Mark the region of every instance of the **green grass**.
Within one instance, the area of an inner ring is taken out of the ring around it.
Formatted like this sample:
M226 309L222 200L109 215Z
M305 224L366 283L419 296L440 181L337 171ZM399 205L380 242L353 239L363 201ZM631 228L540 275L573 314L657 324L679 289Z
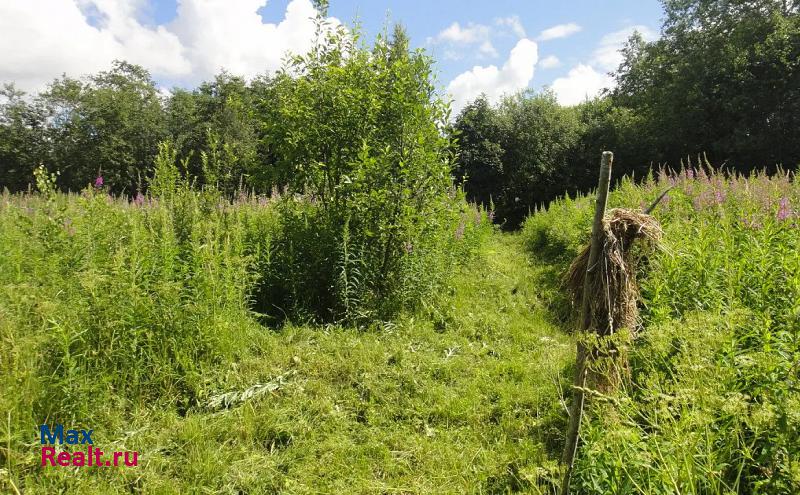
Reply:
M291 316L279 327L254 312L253 289L259 268L281 273L270 257L271 236L280 234L280 211L253 200L219 206L213 196L191 195L189 202L136 206L100 194L2 197L0 220L0 491L32 493L554 493L560 481L560 459L574 356L574 339L567 332L573 312L557 281L588 235L591 197L560 201L531 217L520 235L487 231L478 211L464 210L458 235L446 235L459 249L460 263L434 294L391 321L360 320L358 325L312 324ZM642 268L642 326L629 351L631 374L616 391L590 395L573 484L578 493L797 493L800 487L800 191L792 175L735 177L686 173L650 179L640 186L626 180L611 193L610 207L641 208L671 183L677 186L655 213L665 230L664 245ZM36 426L44 422L93 429L97 447L140 452L139 468L41 468Z
M279 330L262 329L252 320L235 323L250 340L247 350L204 370L198 380L205 395L184 414L160 400L157 406L135 401L119 408L110 389L92 401L99 409L92 413L99 423L80 422L96 429L96 445L140 452L140 467L93 471L88 468L71 470L39 467L35 425L9 418L16 431L9 432L0 426L4 440L11 439L12 456L4 455L6 489L13 484L31 494L62 491L174 493L504 493L509 489L550 492L565 419L560 394L574 349L569 337L549 322L536 286L544 267L532 264L515 237L496 234L481 246L475 261L461 270L451 284L417 313L365 329L289 325ZM285 377L277 390L222 410L205 408L212 396L274 381L279 376ZM11 332L14 323L6 326L6 355L29 350ZM12 412L23 407L18 397L3 395ZM3 379L14 379L15 372L6 368ZM169 390L162 390L158 397L171 397Z
M639 338L629 352L632 375L620 390L591 402L582 434L584 442L576 465L575 486L584 493L800 493L800 267L800 189L792 174L737 176L688 170L680 174L663 174L639 187L626 180L610 196L610 206L636 208L650 203L660 192L672 185L676 186L654 213L664 228L663 248L642 268L643 322ZM573 226L588 224L591 197L559 202L529 220L522 235L531 252L565 253L548 258L564 268L588 232Z

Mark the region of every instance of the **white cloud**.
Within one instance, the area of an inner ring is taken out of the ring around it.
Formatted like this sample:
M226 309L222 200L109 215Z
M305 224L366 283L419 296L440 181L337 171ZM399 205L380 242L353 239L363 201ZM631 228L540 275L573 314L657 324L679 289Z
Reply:
M539 66L545 69L555 68L561 66L561 62L557 56L553 55L549 55L539 61Z
M491 42L487 40L487 41L483 42L479 48L479 55L490 58L494 58L498 56L498 52L497 51Z
M623 59L622 55L620 51L627 40L634 31L638 31L646 41L651 41L657 39L657 33L646 26L642 25L633 25L608 34L602 38L598 47L594 52L592 56L592 63L597 66L609 71L616 70Z
M443 53L443 58L446 60L458 61L464 59L464 52L453 49L445 49Z
M565 24L560 24L543 30L538 37L538 41L544 41L561 38L565 38L582 30L581 26L575 23L567 23Z
M528 86L534 75L534 69L538 59L538 47L536 43L528 39L521 39L511 51L508 59L500 69L496 65L482 66L476 66L454 78L448 85L447 91L453 98L453 111L456 115L467 103L482 93L486 94L488 99L493 102L498 101L502 95L515 92Z
M554 92L559 103L569 106L578 104L588 98L589 99L599 95L602 89L612 87L614 83L613 77L597 71L592 67L584 64L579 64L573 67L565 77L558 78L552 83L551 88Z
M588 98L597 97L604 88L614 88L615 80L607 73L616 69L622 61L620 50L629 37L635 31L639 31L645 40L651 41L657 38L657 33L645 25L633 25L608 34L602 37L597 47L592 54L591 59L588 63L579 64L572 68L566 76L557 79L551 84L551 88L555 93L558 100L562 105L576 105Z
M479 24L469 23L466 27L462 27L458 22L454 22L428 41L434 43L447 42L457 44L470 44L483 42L489 39L490 30L489 26Z
M495 24L499 26L509 28L511 32L515 35L520 38L526 37L526 32L522 24L520 19L518 15L513 15L508 17L495 19Z
M445 58L451 60L461 60L464 56L463 47L478 44L479 46L475 55L481 59L498 57L498 53L491 41L491 28L486 25L469 23L463 28L458 22L454 22L449 26L434 37L427 40L429 44L438 44L443 43L447 47L444 54Z
M209 77L223 68L237 74L248 76L279 68L286 51L305 52L312 44L314 27L312 19L316 14L310 0L291 0L286 9L284 17L279 23L264 23L257 12L268 0L183 0L179 2L176 20L167 25L149 26L137 21L137 13L143 6L144 0L5 0L0 8L0 81L15 81L22 89L37 90L62 73L77 76L110 68L112 59L122 59L145 66L156 77L192 84ZM86 17L90 11L95 22L93 26Z

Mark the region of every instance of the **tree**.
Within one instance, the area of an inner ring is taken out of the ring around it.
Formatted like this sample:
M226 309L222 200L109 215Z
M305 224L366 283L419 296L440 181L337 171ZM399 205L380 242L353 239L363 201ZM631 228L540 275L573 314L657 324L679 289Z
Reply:
M0 89L0 150L0 189L7 188L12 191L24 190L33 179L33 170L46 160L46 142L45 138L46 112L40 103L28 99L24 92L17 90L13 85L9 84Z
M797 2L773 0L664 0L665 16L662 39L648 44L639 37L631 38L624 52L624 60L617 73L617 88L613 94L614 104L631 109L644 118L643 133L653 138L652 159L674 163L681 157L706 151L715 163L725 162L742 170L779 163L794 167L800 159L800 143L796 138L800 131L800 24Z
M580 138L578 121L573 110L559 106L553 93L546 92L535 94L524 92L504 99L498 108L501 131L501 145L504 152L503 159L505 175L505 185L498 206L498 216L507 219L509 227L515 227L536 207L547 203L564 192L566 186L561 180L572 166L581 166L571 162L571 152Z
M378 38L371 51L362 46L356 33L332 28L318 18L317 42L309 54L293 58L282 74L277 75L269 95L274 105L265 124L265 143L275 158L273 177L291 193L308 196L315 208L297 210L298 204L289 202L283 217L294 237L276 250L277 256L299 256L307 268L294 281L291 274L276 274L271 287L287 286L283 292L297 300L285 303L309 307L327 314L317 314L325 318L352 317L357 309L386 315L398 310L429 286L424 281L437 273L435 265L425 265L427 258L422 257L448 219L447 193L451 185L450 141L442 133L449 111L438 97L431 76L431 60L422 52L410 51L406 34L400 27ZM409 275L411 258L417 259L415 276ZM282 265L297 266L297 260L287 259Z
M179 158L188 164L190 174L226 193L230 194L246 181L253 170L260 161L258 153L260 123L255 112L255 97L251 89L243 78L222 72L210 82L205 82L193 91L176 89L167 103L167 116L169 133L176 144Z
M456 179L461 182L469 200L488 207L492 201L497 201L502 195L504 184L503 149L500 143L501 137L497 114L484 95L482 95L468 105L459 113L453 128L457 140L458 152L455 173Z
M111 70L94 75L84 82L66 77L57 80L39 97L48 114L47 139L50 144L47 166L61 171L59 182L62 187L77 190L92 182L99 175L103 175L105 183L111 190L117 192L137 190L152 169L154 159L158 151L158 143L166 137L165 120L157 90L148 72L141 67L115 60Z

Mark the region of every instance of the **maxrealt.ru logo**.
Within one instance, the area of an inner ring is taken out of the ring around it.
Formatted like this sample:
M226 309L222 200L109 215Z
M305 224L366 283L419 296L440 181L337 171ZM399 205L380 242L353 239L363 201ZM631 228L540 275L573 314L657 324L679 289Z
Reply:
M41 454L41 466L75 466L79 467L88 466L108 467L121 465L128 466L138 466L138 452L116 451L109 453L110 458L103 458L105 453L101 450L94 447L92 436L94 430L74 429L64 429L63 425L57 423L51 431L49 425L41 425L39 428L42 447ZM69 446L76 445L86 446L86 450L68 451L60 449L57 453L56 445L62 446L65 444Z

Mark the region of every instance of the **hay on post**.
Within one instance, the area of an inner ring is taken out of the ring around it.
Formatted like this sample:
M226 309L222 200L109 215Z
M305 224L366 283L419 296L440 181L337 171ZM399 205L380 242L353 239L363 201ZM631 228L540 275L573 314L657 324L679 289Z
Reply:
M599 338L610 337L620 329L627 328L633 336L640 323L637 304L640 295L636 277L637 266L642 254L654 250L658 245L663 233L659 224L651 215L637 211L619 208L610 210L603 220L601 251L596 267L591 271L589 308L590 328ZM590 248L588 244L572 263L565 276L564 283L575 305L580 306L582 300ZM594 384L600 388L607 388L619 379L621 371L627 367L623 357L619 357L624 362L611 366L615 369L607 369L602 373L591 373ZM608 344L611 349L597 349L591 354L596 358L616 353L613 341Z

